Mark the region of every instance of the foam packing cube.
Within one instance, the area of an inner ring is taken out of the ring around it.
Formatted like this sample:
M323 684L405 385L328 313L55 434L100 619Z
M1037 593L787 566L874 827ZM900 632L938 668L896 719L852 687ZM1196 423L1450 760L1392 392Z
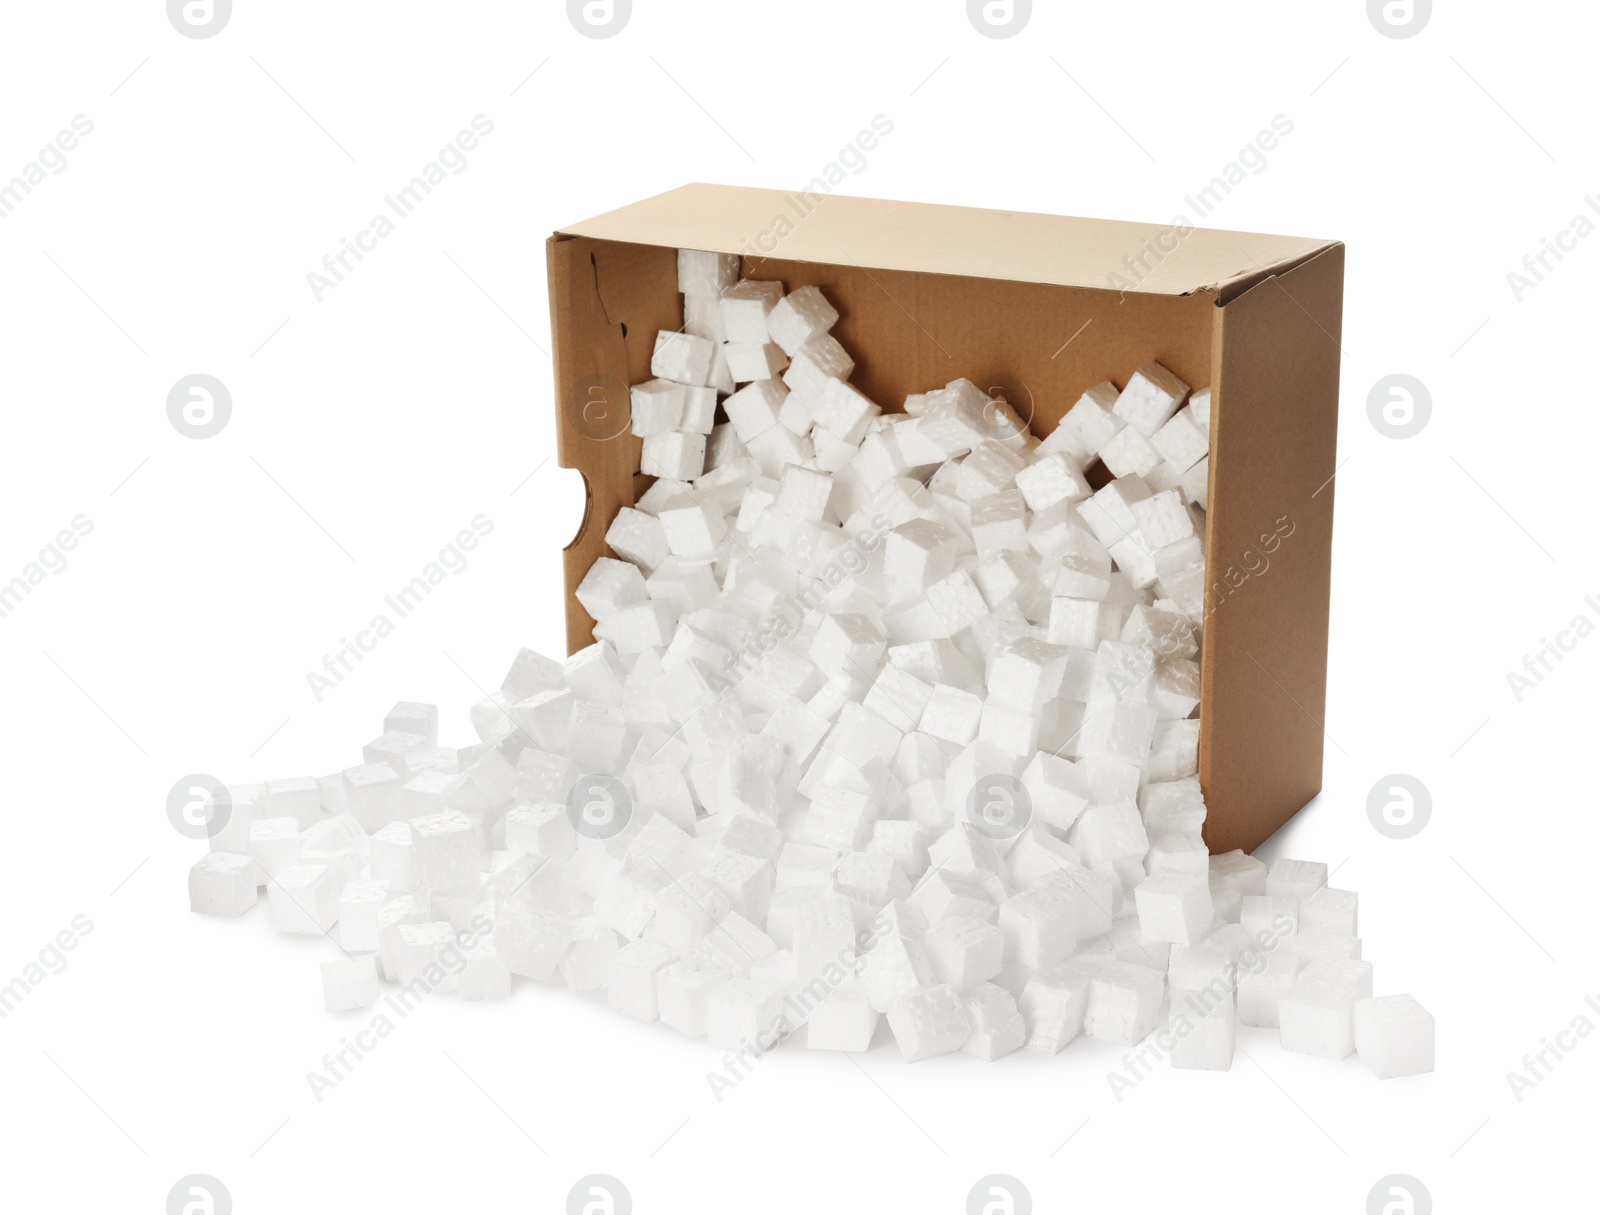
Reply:
M375 953L382 947L379 922L381 909L389 895L389 882L379 879L359 879L345 885L339 896L338 905L339 933L341 946L347 951Z
M730 342L723 348L728 371L735 383L745 383L774 379L788 366L788 358L777 344L769 342L758 343Z
M1188 395L1190 387L1159 362L1151 361L1139 368L1132 376L1113 407L1114 414L1146 438L1153 436L1174 413Z
M305 934L320 934L328 932L336 922L338 913L338 892L333 871L327 865L301 863L288 867L269 884L269 902L274 928L281 932Z
M623 507L606 532L606 543L621 557L635 564L648 574L663 563L670 553L659 519L630 507Z
M365 956L338 959L322 962L320 968L326 1010L333 1014L368 1007L377 1001L380 992L375 957Z
M242 853L210 852L191 867L188 880L191 911L202 914L235 918L255 905L257 898L259 869L255 861Z
M720 308L722 325L725 340L737 343L764 344L772 340L768 319L770 313L785 295L780 282L743 280L726 287L721 294Z
M962 1002L970 1027L969 1035L961 1048L963 1053L991 1062L1022 1047L1027 1039L1026 1023L1011 992L996 984L984 982L963 995Z
M762 379L747 385L727 398L724 408L735 433L742 442L749 443L777 425L780 412L789 393L784 385L774 380Z
M1355 1003L1353 1028L1355 1048L1361 1059L1378 1078L1387 1079L1427 1073L1434 1070L1435 1025L1433 1016L1409 994L1361 999Z
M642 446L640 471L646 475L677 480L686 480L699 476L704 468L706 437L701 434L674 431L663 434L652 435L645 438Z
M677 959L677 955L666 945L651 941L636 941L617 950L606 963L608 1005L612 1010L648 1023L656 1020L659 1012L658 991L658 974Z
M1313 931L1352 937L1358 936L1358 909L1359 897L1356 892L1323 886L1301 901L1299 907L1299 923L1301 932Z
M1018 1003L1025 1020L1027 1032L1026 1047L1047 1054L1055 1054L1082 1033L1090 991L1095 972L1093 967L1074 962L1067 962L1034 974L1028 979Z
M1084 1029L1089 1036L1123 1046L1134 1046L1156 1029L1164 993L1164 979L1159 971L1132 963L1113 962L1099 964L1094 970L1085 1012Z
M479 876L478 855L475 829L471 820L459 811L449 810L411 820L412 836L418 862L424 881L435 890L458 890L473 884Z
M1142 538L1149 549L1154 551L1194 535L1194 522L1177 491L1166 490L1132 504L1131 511Z
M1130 475L1144 477L1156 470L1162 463L1162 457L1147 437L1134 427L1127 426L1117 433L1100 451L1101 460L1114 476L1119 478Z
M1206 877L1171 871L1160 871L1147 876L1134 890L1141 932L1154 940L1186 945L1196 942L1210 925L1213 911L1209 882Z
M839 319L839 314L817 287L808 285L799 288L785 296L772 308L766 319L770 335L792 359L813 338L827 333Z
M1372 998L1373 971L1371 962L1325 958L1310 963L1299 973L1293 986L1279 1003L1280 1038L1284 1049L1337 1061L1346 1058L1355 1050L1354 1015L1356 1003Z
M634 435L640 437L666 434L678 429L682 422L687 402L687 386L671 380L658 378L630 388L631 430Z
M792 391L798 392L816 405L831 382L847 380L854 369L854 361L840 344L828 334L821 334L812 338L802 347L791 355L792 362L783 375L783 382Z
M1068 431L1081 449L1097 456L1127 423L1113 411L1120 394L1110 382L1102 382L1086 391L1062 419L1061 427Z
M1190 412L1184 409L1176 413L1151 436L1150 442L1170 468L1181 475L1208 455L1209 440L1207 432L1196 424Z
M1282 858L1272 864L1267 874L1264 891L1268 896L1305 900L1322 888L1326 886L1328 871L1326 863Z
M734 976L727 968L705 959L692 956L668 964L657 971L657 1008L660 1021L692 1039L706 1033L706 995L711 988Z
M1205 989L1201 991L1173 992L1172 1031L1174 1042L1170 1056L1171 1066L1176 1069L1205 1070L1228 1070L1232 1065L1236 1042L1235 996L1232 990Z
M725 290L734 286L739 280L740 259L738 255L685 249L679 249L677 253L678 275L678 290L686 296L698 296L718 300Z
M943 920L929 928L924 940L926 953L939 981L964 993L1000 975L1004 958L1005 935L999 927L974 917L957 915Z
M782 1020L782 989L751 979L726 979L710 987L706 994L706 1034L708 1043L716 1049L732 1052L755 1047L762 1050L770 1049L786 1025Z
M903 1058L908 1063L960 1050L970 1033L970 1024L960 996L949 986L937 984L915 988L899 997L888 1011L887 1019Z
M807 1047L811 1049L844 1051L858 1053L869 1049L876 1031L880 1015L874 1007L860 981L848 980L836 987L811 1011L807 1021Z

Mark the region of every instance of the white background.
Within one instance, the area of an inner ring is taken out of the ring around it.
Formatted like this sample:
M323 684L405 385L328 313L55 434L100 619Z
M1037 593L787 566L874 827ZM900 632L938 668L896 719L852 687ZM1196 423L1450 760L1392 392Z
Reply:
M7 5L0 45L0 182L82 113L95 129L0 225L5 433L0 448L0 581L10 580L79 513L94 530L0 626L8 754L0 982L10 980L80 913L94 929L0 1025L10 1206L157 1212L182 1174L220 1177L239 1211L559 1211L580 1175L614 1174L646 1210L961 1211L978 1176L1011 1173L1045 1210L1210 1208L1361 1212L1378 1177L1416 1176L1441 1210L1549 1209L1592 1153L1593 1038L1517 1102L1505 1078L1600 993L1593 957L1593 684L1600 641L1588 639L1518 704L1505 676L1600 593L1594 550L1593 302L1600 241L1584 242L1518 303L1505 275L1571 221L1600 182L1592 146L1592 9L1449 3L1412 39L1380 37L1359 1L1043 5L1015 38L980 37L957 0L753 4L745 0L641 0L617 37L580 38L559 3L396 4L242 0L215 38L181 38L157 1ZM1438 1017L1438 1073L1398 1082L1280 1051L1271 1031L1245 1031L1230 1074L1159 1071L1118 1103L1105 1080L1123 1052L1095 1042L985 1065L961 1055L905 1067L887 1037L860 1059L780 1050L719 1104L708 1090L709 1048L607 1013L601 1003L526 984L501 1004L429 1003L319 1103L305 1078L369 1014L324 1014L316 966L332 946L187 912L185 873L200 849L166 824L166 791L190 771L238 782L349 766L396 698L439 702L448 743L471 741L466 711L524 643L554 653L563 646L559 552L579 518L577 477L555 467L543 240L553 228L694 179L799 188L878 113L895 128L843 190L866 195L1166 222L1278 113L1295 129L1207 224L1345 239L1348 248L1326 791L1262 852L1326 859L1362 898L1362 930L1380 992L1411 991ZM320 704L305 677L480 512L495 529L456 574ZM305 278L478 113L495 128L454 176L320 304ZM1390 772L1412 773L1432 791L1433 820L1411 841L1385 839L1366 820L1367 791ZM165 417L167 389L194 371L219 376L234 399L230 424L204 442L180 436ZM1368 423L1367 390L1392 371L1424 381L1434 412L1419 436L1397 442Z

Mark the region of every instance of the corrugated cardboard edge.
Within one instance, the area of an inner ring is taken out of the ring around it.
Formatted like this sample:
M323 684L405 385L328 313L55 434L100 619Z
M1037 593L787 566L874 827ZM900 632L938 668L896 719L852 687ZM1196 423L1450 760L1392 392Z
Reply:
M1225 303L1215 328L1210 480L1213 492L1207 518L1208 582L1203 660L1200 777L1209 801L1226 806L1227 813L1207 822L1206 839L1212 852L1255 848L1321 790L1324 730L1344 258L1344 246L1336 244L1287 271L1268 275Z
M1325 239L1191 227L1038 213L691 183L564 227L557 234L620 242L658 243L738 254L757 263L768 256L797 261L1142 294L1184 297L1215 287L1224 295L1237 294L1237 287L1314 255L1334 243ZM777 239L767 242L779 223L788 226Z

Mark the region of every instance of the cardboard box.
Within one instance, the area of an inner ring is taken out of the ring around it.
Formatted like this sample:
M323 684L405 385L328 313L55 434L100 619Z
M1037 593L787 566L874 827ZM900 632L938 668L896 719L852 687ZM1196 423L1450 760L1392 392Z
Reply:
M674 250L682 247L742 254L746 277L820 286L842 315L834 333L859 362L852 382L886 409L961 376L1009 400L1042 436L1093 384L1109 378L1120 386L1137 366L1154 357L1194 387L1213 388L1206 546L1209 576L1202 672L1200 775L1210 809L1205 838L1213 851L1256 847L1321 789L1344 249L1338 242L696 184L567 227L549 238L548 254L560 463L585 475L588 499L584 522L565 555L569 648L590 643L592 623L571 593L595 558L608 553L603 537L613 517L649 485L638 473L640 442L629 433L628 386L648 378L655 332L682 325Z

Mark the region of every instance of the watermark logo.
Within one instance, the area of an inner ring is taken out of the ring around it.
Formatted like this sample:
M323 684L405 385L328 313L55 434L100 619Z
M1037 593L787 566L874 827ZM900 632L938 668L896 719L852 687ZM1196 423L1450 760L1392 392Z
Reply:
M967 1197L966 1207L967 1215L1030 1215L1033 1209L1030 1191L1020 1180L1012 1176L1003 1174L992 1174L979 1179L972 1187Z
M231 816L231 800L227 787L211 775L194 773L179 779L169 791L167 802L167 816L175 830L187 838L204 841L221 832L226 826Z
M1018 778L1007 774L991 774L976 780L967 798L967 819L978 831L991 839L1004 840L1014 838L1027 828L1032 816L1031 795Z
M1032 0L967 0L967 12L969 21L980 34L991 39L1006 39L1021 33L1030 21L1032 13Z
M615 1177L604 1174L592 1174L579 1180L569 1192L566 1204L567 1215L630 1215L632 1208L631 1196L625 1185Z
M586 438L599 442L606 442L627 432L631 424L631 399L628 387L614 377L598 377L578 385L571 406L575 429Z
M1420 433L1426 426L1431 416L1431 394L1421 381L1410 375L1396 373L1384 377L1375 383L1369 393L1367 411L1370 422L1379 434L1392 439L1408 439Z
M1431 18L1431 0L1367 0L1367 16L1375 30L1385 37L1393 39L1408 39L1422 32Z
M1432 1209L1431 1195L1424 1184L1412 1176L1402 1174L1392 1174L1381 1179L1372 1187L1367 1200L1367 1215L1431 1215Z
M207 39L221 32L230 20L232 9L232 0L167 0L167 12L169 21L180 34L191 39Z
M579 778L570 789L566 800L569 820L578 834L597 840L606 840L614 837L625 829L631 818L631 798L625 785L616 777L606 774L589 774Z
M230 1193L225 1185L214 1177L203 1174L193 1174L180 1179L169 1192L166 1207L167 1215L231 1215L233 1207Z
M177 381L169 391L167 399L167 415L175 430L184 437L198 440L213 437L225 428L231 416L232 408L231 395L225 385L215 377L204 374L192 374Z
M607 39L621 33L631 19L632 7L631 0L568 0L567 7L568 18L575 30L585 37L593 39Z
M1367 815L1374 828L1382 835L1395 840L1413 838L1424 829L1431 816L1431 796L1425 785L1415 777L1404 773L1395 773L1382 778L1372 787L1367 800Z

